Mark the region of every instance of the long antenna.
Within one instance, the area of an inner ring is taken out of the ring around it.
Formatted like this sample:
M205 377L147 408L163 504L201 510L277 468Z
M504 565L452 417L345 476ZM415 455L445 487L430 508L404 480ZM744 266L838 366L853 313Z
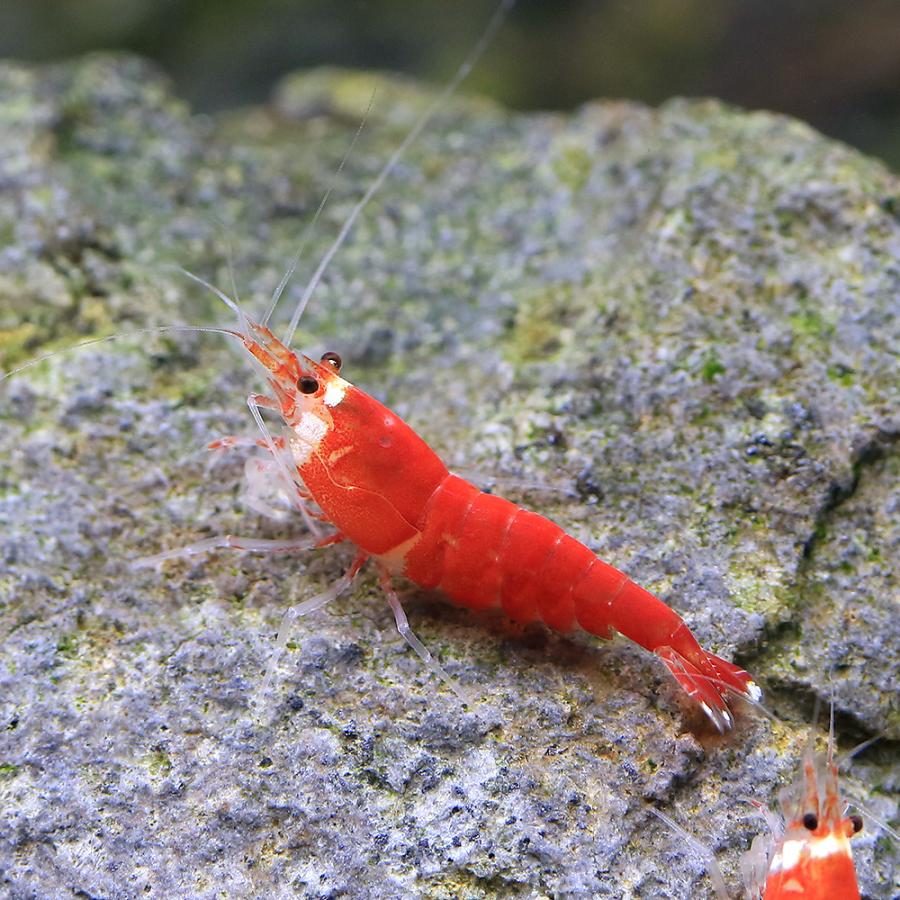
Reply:
M334 256L343 244L361 212L379 189L408 148L415 140L437 111L455 91L466 77L487 48L516 0L501 0L481 37L459 68L451 80L418 119L388 160L362 197L354 207L334 241L323 257L306 287L291 320L283 342L288 347L292 340L300 319L313 293Z
M345 152L337 169L334 173L313 217L304 229L298 248L293 257L290 264L273 293L269 306L260 324L266 327L288 283L295 272L313 229L325 207L336 185L337 180L354 148L368 119L377 91L373 90L363 117L348 148Z
M228 329L215 327L173 324L173 325L156 326L133 330L119 332L101 337L90 338L52 352L44 354L32 359L25 363L6 372L0 372L0 382L13 377L21 372L57 356L69 353L89 346L130 337L180 331L224 334L234 337L241 337L235 332Z

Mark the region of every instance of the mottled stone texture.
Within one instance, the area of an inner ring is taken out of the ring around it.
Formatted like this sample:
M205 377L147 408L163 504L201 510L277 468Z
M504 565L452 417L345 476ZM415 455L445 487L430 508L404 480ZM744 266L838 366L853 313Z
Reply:
M482 101L456 99L442 111L366 212L315 295L296 342L308 352L340 351L348 377L397 408L457 469L554 518L681 612L702 642L757 674L776 720L746 710L734 733L720 739L682 702L657 661L628 643L564 637L470 614L409 588L406 604L414 629L477 700L465 711L403 645L371 574L349 595L298 624L274 697L259 715L251 707L284 605L331 584L349 562L349 550L267 558L224 551L151 571L134 568L135 557L219 533L286 537L301 526L248 514L241 503L242 451L211 464L202 447L220 434L253 432L243 398L261 384L227 337L189 333L143 334L60 354L0 385L0 892L13 898L414 897L710 897L701 862L646 811L654 803L711 846L736 892L738 857L761 827L743 798L769 802L797 768L816 700L833 698L840 749L879 734L882 739L848 764L844 787L883 820L897 816L898 660L900 191L883 167L787 118L679 100L657 109L602 101L568 115L513 115ZM93 57L62 66L0 68L0 355L4 369L92 337L175 322L233 325L231 313L175 270L181 264L227 288L229 254L243 302L262 311L329 182L335 188L275 319L285 323L308 275L355 201L429 95L419 86L359 74L315 73L288 80L269 108L194 118L157 73L131 57ZM871 824L854 842L864 894L881 899L896 894L897 847ZM377 83L374 111L345 169L333 174Z

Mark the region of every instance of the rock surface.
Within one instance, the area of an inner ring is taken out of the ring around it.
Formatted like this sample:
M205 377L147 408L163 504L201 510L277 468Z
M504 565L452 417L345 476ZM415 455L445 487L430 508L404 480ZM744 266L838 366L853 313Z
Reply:
M881 166L786 118L679 100L654 110L623 103L594 103L569 116L512 115L484 101L456 99L443 109L365 213L316 293L295 343L309 353L340 351L348 377L393 406L459 470L552 517L681 612L704 645L745 665L762 683L774 722L748 710L724 739L684 707L656 661L627 642L567 638L467 613L409 588L405 603L415 631L476 700L464 710L401 643L374 579L297 625L276 691L260 713L251 707L284 605L333 583L350 560L346 551L269 558L222 551L155 571L134 568L136 557L217 534L289 536L300 524L263 519L241 506L242 452L210 464L203 445L222 434L252 432L243 397L262 386L225 337L187 332L141 334L57 355L0 384L0 883L8 897L666 897L711 897L701 861L647 812L656 804L712 847L736 893L739 856L762 827L742 799L769 802L797 769L815 704L833 696L840 748L882 735L847 767L844 788L882 820L896 819L900 528L900 332L900 187ZM269 108L194 118L157 73L133 57L99 56L52 68L0 67L0 365L7 368L89 338L176 322L232 326L229 311L174 270L182 264L226 288L229 256L244 303L259 313L291 258L327 184L335 186L276 319L285 323L306 279L356 199L431 95L418 85L361 74L322 71L287 80ZM897 894L897 846L870 826L853 843L865 897ZM375 86L375 108L344 170L334 174Z

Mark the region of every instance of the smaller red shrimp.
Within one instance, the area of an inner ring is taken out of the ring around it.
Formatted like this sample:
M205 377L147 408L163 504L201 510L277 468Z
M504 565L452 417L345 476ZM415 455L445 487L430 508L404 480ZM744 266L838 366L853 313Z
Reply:
M795 900L859 900L859 892L849 839L863 829L863 821L859 815L845 816L846 804L842 801L839 788L838 769L833 757L834 740L832 727L826 754L815 754L811 741L804 753L801 772L794 784L782 791L779 797L781 815L774 814L760 806L770 827L769 835L757 835L742 862L742 872L748 896L754 900Z
M767 822L768 833L757 835L741 861L742 883L747 900L859 900L860 896L849 839L863 829L863 818L856 814L848 816L839 789L838 766L834 759L834 736L832 723L826 753L815 754L812 737L804 752L800 772L794 782L779 793L780 813L773 812L759 802L751 801ZM651 809L652 813L687 842L703 861L717 896L722 900L730 900L726 884L712 850L659 810Z

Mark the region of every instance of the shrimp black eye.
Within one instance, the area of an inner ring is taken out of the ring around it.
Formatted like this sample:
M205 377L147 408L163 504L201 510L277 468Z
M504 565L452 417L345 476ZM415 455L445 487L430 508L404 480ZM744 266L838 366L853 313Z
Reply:
M863 821L860 815L853 815L849 817L849 819L852 825L854 834L862 830L863 826Z
M802 823L804 827L811 831L815 831L818 826L818 818L816 814L811 812L805 814L802 820Z
M321 360L322 363L326 363L333 367L338 373L341 370L342 362L340 355L332 351L328 351L322 355Z
M306 394L310 394L315 393L318 389L319 384L315 377L308 375L303 375L298 379L297 386L301 393Z

